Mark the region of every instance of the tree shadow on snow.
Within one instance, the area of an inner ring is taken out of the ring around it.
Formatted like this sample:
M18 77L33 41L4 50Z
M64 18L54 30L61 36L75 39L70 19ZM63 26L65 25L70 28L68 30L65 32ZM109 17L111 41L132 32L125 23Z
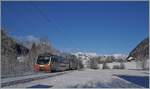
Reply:
M117 76L128 81L141 86L147 88L149 88L149 76L136 76L122 75L114 75Z
M54 87L49 85L43 85L39 84L37 85L36 85L28 87L26 88L49 88Z
M66 87L68 88L140 88L142 87L135 84L125 82L124 80L118 79L114 78L116 79L112 79L112 80L108 82L100 81L89 81L84 84L78 84L71 86Z

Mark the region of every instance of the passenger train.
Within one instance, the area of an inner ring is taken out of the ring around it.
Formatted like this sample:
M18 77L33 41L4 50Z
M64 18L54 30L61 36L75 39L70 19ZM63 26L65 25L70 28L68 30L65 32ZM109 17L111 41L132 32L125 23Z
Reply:
M73 69L77 69L77 66L73 66L72 64L74 64L70 62L72 61L70 61L65 58L61 56L46 54L47 55L40 54L42 55L39 55L36 61L35 66L36 67L34 67L36 72L43 71L48 72L59 71L63 71Z

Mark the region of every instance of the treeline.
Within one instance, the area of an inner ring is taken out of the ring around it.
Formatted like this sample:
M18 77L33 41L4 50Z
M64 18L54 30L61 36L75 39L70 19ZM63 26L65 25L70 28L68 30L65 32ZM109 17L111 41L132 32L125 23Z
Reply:
M126 63L126 60L122 58L116 58L113 56L101 56L97 57L94 57L90 58L89 65L88 67L92 69L99 69L99 66L97 65L102 64L102 69L110 69L108 65L108 63L118 62L121 64L119 65L115 65L114 64L113 69L124 69L125 68L124 63L125 61Z
M62 56L67 60L69 61L69 68L75 68L79 70L83 68L84 67L82 63L82 60L78 58L76 58L78 57L74 55L69 53L62 53L61 56Z

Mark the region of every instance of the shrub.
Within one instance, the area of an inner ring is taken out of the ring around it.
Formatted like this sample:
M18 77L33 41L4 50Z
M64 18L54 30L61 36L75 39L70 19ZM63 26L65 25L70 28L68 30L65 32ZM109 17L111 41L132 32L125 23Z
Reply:
M101 69L110 69L106 62L103 63L103 68Z
M120 69L125 69L125 66L123 62L121 62L120 65Z
M114 64L113 69L125 69L125 66L123 62L121 62L120 65L115 65Z
M120 69L120 65L115 65L114 64L113 69Z
M98 69L99 67L98 68L98 63L97 59L94 58L90 60L90 68L93 69Z

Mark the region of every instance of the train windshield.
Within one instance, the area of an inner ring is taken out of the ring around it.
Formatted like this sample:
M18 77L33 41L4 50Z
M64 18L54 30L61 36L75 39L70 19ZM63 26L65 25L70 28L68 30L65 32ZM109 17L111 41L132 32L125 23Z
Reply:
M48 56L39 56L37 60L37 64L43 65L44 64L48 64L50 60L50 57Z

